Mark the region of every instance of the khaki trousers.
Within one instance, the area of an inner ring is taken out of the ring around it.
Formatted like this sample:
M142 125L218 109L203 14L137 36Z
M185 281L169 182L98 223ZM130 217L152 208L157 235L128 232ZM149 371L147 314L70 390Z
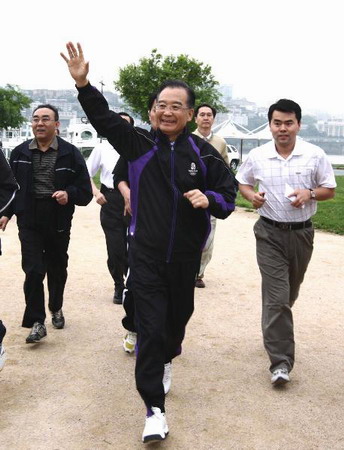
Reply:
M299 293L300 286L303 281L306 270L312 254L313 248L314 231L312 227L296 230L282 230L259 219L254 226L254 231L256 239L256 248L257 260L262 278L262 328L264 345L271 362L270 371L285 367L290 372L293 368L295 356L295 348L293 326L293 318L291 309Z
M204 274L206 267L210 261L212 257L213 250L214 244L214 239L216 227L216 218L212 216L210 218L211 229L205 245L202 251L200 267L198 277L200 279L204 278Z

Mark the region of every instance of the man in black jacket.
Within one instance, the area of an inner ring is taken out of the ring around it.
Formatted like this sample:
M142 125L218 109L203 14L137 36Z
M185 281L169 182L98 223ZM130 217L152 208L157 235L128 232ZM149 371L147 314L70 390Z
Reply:
M47 273L49 297L49 309L52 315L52 323L55 328L63 329L65 322L62 310L64 289L67 277L68 249L72 217L76 205L86 205L92 200L92 191L89 177L85 162L81 154L74 146L57 136L59 124L58 111L53 105L45 104L37 107L33 112L32 127L36 139L22 143L11 152L10 164L19 185L20 189L14 201L6 210L0 220L0 225L4 230L12 215L16 214L22 253L22 267L25 273L24 291L26 304L22 326L32 329L26 340L27 343L36 343L46 336L44 294L43 280Z
M15 180L12 172L10 167L7 162L3 153L0 145L0 215L6 209L13 200L15 196L15 194L19 187ZM5 363L6 356L5 349L2 343L4 337L6 333L6 327L0 319L0 371L1 371ZM2 254L1 249L1 238L0 241L0 255ZM0 229L3 229L1 222L0 224Z
M146 422L142 437L144 443L164 439L169 434L165 416L165 397L163 383L164 365L180 353L186 325L194 310L194 282L199 266L201 251L210 229L209 220L210 214L223 219L233 211L236 192L235 178L217 151L208 143L196 136L191 136L185 127L192 119L195 96L191 88L184 83L176 80L166 83L158 89L156 108L157 132L153 135L132 126L111 110L102 94L89 84L87 77L89 64L85 62L80 44L77 49L69 42L67 46L69 58L62 54L79 91L79 100L92 125L101 135L105 136L118 152L129 161L130 198L132 217L130 228L130 246L129 261L131 281L135 304L138 338L138 349L135 372L137 388L147 407Z

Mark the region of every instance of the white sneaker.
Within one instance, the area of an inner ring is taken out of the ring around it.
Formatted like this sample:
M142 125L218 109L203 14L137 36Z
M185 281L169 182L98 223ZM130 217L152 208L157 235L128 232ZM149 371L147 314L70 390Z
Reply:
M153 415L149 417L146 417L145 426L142 436L143 443L147 443L156 442L164 440L167 436L169 432L166 420L165 413L161 412L160 408L156 407L151 408Z
M123 347L124 351L130 354L134 352L137 340L137 333L135 332L128 331L124 339L123 340Z
M277 369L272 373L271 382L274 386L283 385L290 381L289 373L287 369L285 368L280 368L282 369Z
M6 352L4 347L1 343L0 345L0 371L2 370L5 364L6 358Z
M172 366L171 362L164 364L164 369L163 382L165 396L168 393L171 387L172 371Z

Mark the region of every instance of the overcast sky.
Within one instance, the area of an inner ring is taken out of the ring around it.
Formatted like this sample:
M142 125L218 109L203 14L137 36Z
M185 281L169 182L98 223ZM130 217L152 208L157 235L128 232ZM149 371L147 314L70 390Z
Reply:
M86 58L90 61L90 81L98 87L102 78L106 84L105 89L113 90L113 80L118 76L118 68L130 63L137 63L139 58L150 55L151 50L156 47L163 56L184 53L210 65L217 80L222 84L233 84L235 97L243 96L265 107L281 97L287 97L299 102L304 111L315 110L324 110L334 114L344 115L343 58L343 25L342 0L311 1L293 0L282 2L267 0L210 0L177 0L166 2L160 0L86 1L74 0L40 1L32 2L25 0L4 0L1 4L0 85L15 84L24 89L43 88L60 89L73 88L74 84L59 53L64 50L66 41L80 42L83 46Z

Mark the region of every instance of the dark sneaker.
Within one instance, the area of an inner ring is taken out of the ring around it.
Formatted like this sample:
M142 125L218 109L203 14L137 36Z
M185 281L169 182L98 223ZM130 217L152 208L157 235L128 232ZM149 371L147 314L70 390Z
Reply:
M61 308L60 310L56 312L52 312L52 325L57 329L63 329L65 324L65 319Z
M201 278L197 278L199 279L196 279L195 283L195 287L200 288L205 288L205 284L203 280Z
M38 343L43 338L47 335L46 329L45 325L38 322L35 322L28 337L26 339L26 343Z
M271 382L274 386L280 386L285 384L289 382L290 380L289 373L287 369L285 368L279 368L281 369L277 369L272 373Z
M113 299L113 303L116 304L122 304L122 299L124 288L124 286L119 286L121 287L115 287L114 295Z

